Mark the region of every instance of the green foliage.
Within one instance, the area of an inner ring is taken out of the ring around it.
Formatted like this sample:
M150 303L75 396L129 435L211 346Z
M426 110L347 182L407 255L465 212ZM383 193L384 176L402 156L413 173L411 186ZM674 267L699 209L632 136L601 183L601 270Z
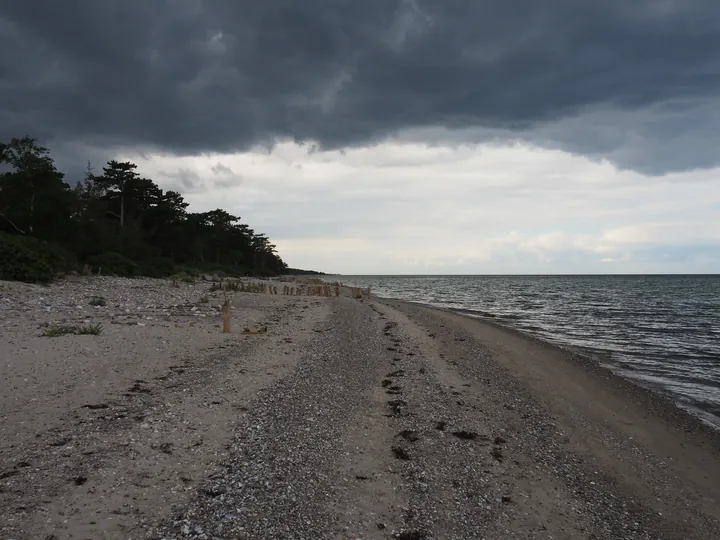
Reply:
M170 277L172 286L178 288L180 285L180 283L193 284L196 282L196 278L194 276L186 274L185 272L180 272Z
M90 324L78 326L75 327L75 334L80 335L99 335L103 330L102 324Z
M196 268L192 267L182 266L177 267L179 271L179 275L183 274L191 276L195 278L197 278L201 275L201 271Z
M283 272L283 275L326 275L325 273L311 270L307 270L292 268L287 267Z
M0 230L39 238L55 242L66 240L72 232L72 215L75 209L73 194L69 185L63 182L63 174L57 170L48 150L29 137L14 138L4 147L0 157L0 163L4 163L12 167L13 171L0 174Z
M83 181L73 188L63 181L63 174L58 171L48 149L39 145L35 139L24 137L0 143L0 170L11 170L0 174L0 233L8 233L18 239L28 237L62 247L66 253L5 240L1 248L0 277L33 281L48 281L58 272L71 268L73 261L77 260L105 273L127 276L169 277L180 270L193 277L205 274L232 277L279 275L287 268L270 240L241 222L239 217L220 209L199 213L187 213L188 204L178 192L164 191L150 179L141 177L134 163L110 161L98 176L89 165Z
M43 330L41 335L44 337L58 337L69 334L74 334L75 326L71 325L53 324Z
M175 269L172 259L160 257L157 257L139 262L135 270L135 275L157 278L164 278L170 276L174 273Z
M134 275L137 265L135 262L118 253L110 252L106 252L89 258L87 262L91 267L95 273L100 273L104 275L115 275L123 277L129 277Z
M106 301L104 297L100 296L92 296L89 301L89 305L96 307L101 307L106 306Z
M41 335L44 337L58 337L70 334L73 335L98 335L102 332L103 328L101 324L72 325L62 324L52 324L43 330Z
M46 283L52 280L58 272L64 269L65 265L62 261L57 249L40 240L30 237L0 233L0 279L17 281Z

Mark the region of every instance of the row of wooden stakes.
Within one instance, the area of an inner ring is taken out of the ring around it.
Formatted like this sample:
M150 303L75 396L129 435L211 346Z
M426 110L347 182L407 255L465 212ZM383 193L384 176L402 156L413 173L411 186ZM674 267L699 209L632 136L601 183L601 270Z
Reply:
M310 285L294 287L289 285L283 286L281 295L300 296L322 296L327 297L336 296L340 296L341 286L337 283L332 284ZM267 283L245 283L239 282L237 291L246 292L258 292L264 294L277 295L281 293L276 285ZM359 299L370 298L371 294L371 287L366 289L355 287L350 287L351 297Z
M283 287L283 295L299 296L303 294L307 296L323 296L328 297L340 295L340 286L331 287L330 285L308 286L306 288L298 287L292 287L287 285ZM277 292L273 293L277 295Z
M353 298L360 299L362 300L364 298L365 294L368 299L371 297L371 288L369 287L367 288L367 292L365 293L364 289L355 287L351 289L351 293Z
M340 296L340 285L326 285L308 286L303 288L299 287L284 286L282 292L283 295L299 296L303 294L307 296L322 296L327 297L336 296ZM370 298L372 289L368 286L366 293L363 288L357 288L353 287L351 290L351 296L357 299ZM277 289L274 285L270 285L270 294L278 294Z
M300 287L292 287L287 285L283 287L283 295L291 295L300 296L304 290L306 295L331 297L333 292L336 297L340 295L340 286L331 287L330 285L310 286L304 289ZM225 299L221 307L223 318L223 333L231 333L231 302L230 297L226 295ZM364 289L355 287L351 289L351 294L353 298L362 300L366 293L368 299L371 295L371 288L367 287L367 292L365 293ZM270 284L261 284L260 288L263 292L267 291L271 294L277 295L278 291L277 286ZM260 332L253 332L249 330L245 333L262 333Z

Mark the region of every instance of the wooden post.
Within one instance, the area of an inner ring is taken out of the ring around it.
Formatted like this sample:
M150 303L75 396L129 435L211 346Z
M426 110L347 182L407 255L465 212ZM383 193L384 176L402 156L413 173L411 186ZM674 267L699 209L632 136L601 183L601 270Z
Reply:
M372 287L368 286L367 291L367 298L369 299L371 296L371 288Z
M231 333L231 317L230 302L230 298L226 296L224 303L222 304L223 324L223 333Z

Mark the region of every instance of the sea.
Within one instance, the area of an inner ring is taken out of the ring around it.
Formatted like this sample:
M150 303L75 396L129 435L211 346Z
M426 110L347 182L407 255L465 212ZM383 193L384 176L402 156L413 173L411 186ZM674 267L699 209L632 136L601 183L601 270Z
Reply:
M450 309L468 316L493 321L587 356L616 373L652 390L665 394L682 408L720 430L720 275L589 275L565 276L342 276L337 278L345 284L372 288L374 295L405 300Z

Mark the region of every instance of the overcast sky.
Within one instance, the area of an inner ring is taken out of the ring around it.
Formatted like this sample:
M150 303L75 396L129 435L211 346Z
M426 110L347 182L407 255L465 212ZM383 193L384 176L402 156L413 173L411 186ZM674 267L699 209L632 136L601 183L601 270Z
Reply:
M163 188L181 190L195 212L222 207L271 237L290 266L345 273L527 273L720 272L720 4L715 0L362 0L103 0L29 0L2 2L0 13L0 140L29 133L48 146L70 182L77 180L89 159L98 170L108 158L131 159Z

